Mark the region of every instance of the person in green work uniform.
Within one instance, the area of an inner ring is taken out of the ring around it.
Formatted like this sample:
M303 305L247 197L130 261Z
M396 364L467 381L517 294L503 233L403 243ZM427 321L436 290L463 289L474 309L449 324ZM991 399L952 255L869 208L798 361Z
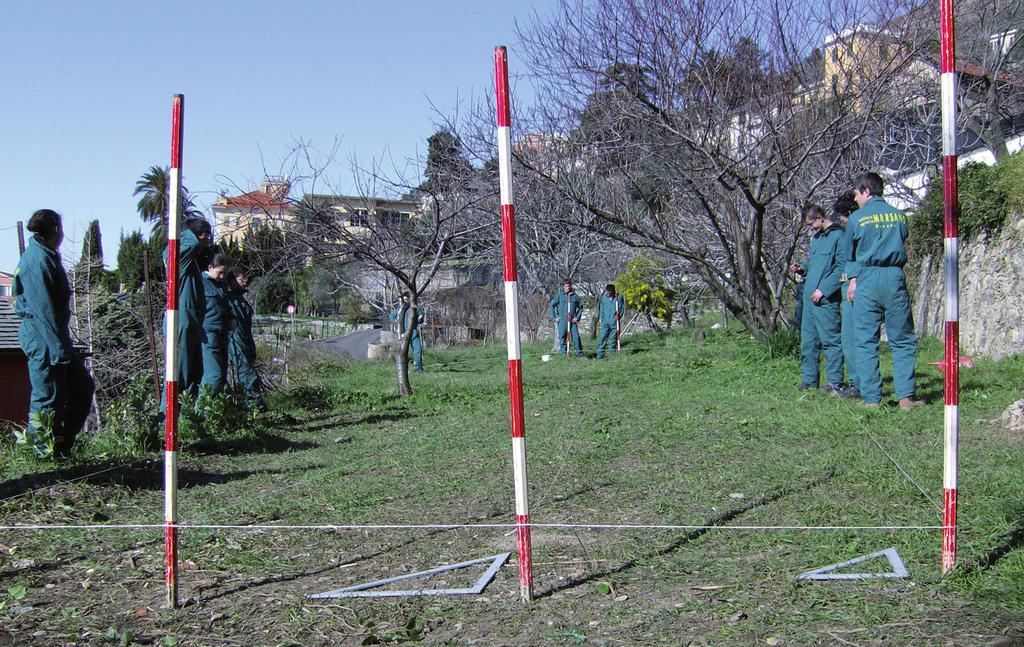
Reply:
M840 242L844 231L832 223L819 206L809 203L803 210L803 222L812 230L808 260L803 264L793 264L789 267L794 273L804 275L805 285L803 297L804 303L801 333L801 352L802 378L799 389L817 388L819 382L820 354L825 353L826 379L825 392L838 397L847 396L842 388L843 364L840 331L839 304L841 297L839 290L840 275L846 260L841 254Z
M571 335L576 357L583 357L582 345L578 329L579 318L582 314L582 303L578 296L574 293L571 281L567 279L563 283L563 290L551 299L549 303L550 318L556 323L556 333L559 339L559 352L568 355L567 348L567 335Z
M883 181L877 173L868 172L857 178L854 184L853 196L860 208L851 215L849 222L853 244L853 254L845 269L849 279L846 297L853 305L855 320L856 362L860 391L866 406L878 407L881 400L881 382L879 359L880 326L884 320L894 364L893 374L894 394L902 411L909 411L925 403L915 398L916 392L915 369L917 348L910 301L903 269L907 259L905 244L908 233L907 217L904 212L889 205L883 197Z
M201 270L207 266L208 250L211 239L211 228L209 222L202 218L193 218L185 221L178 242L177 287L178 291L177 338L177 373L175 377L178 392L196 396L203 373L202 356L202 335L205 312L205 297ZM166 393L162 395L161 411L165 410ZM164 256L165 267L168 260L168 251L165 247Z
M840 294L842 298L841 311L841 339L845 369L848 385L846 393L852 397L860 397L859 383L856 363L855 324L854 307L844 298L848 288L849 278L844 264L841 276ZM850 214L857 210L858 206L851 192L844 192L837 197L832 207L833 215L844 228L844 234L841 241L842 255L847 262L852 258L853 248L852 230L848 225Z
M230 314L236 325L228 334L228 357L230 365L234 366L237 379L245 394L247 405L253 410L266 411L267 407L263 399L261 381L255 367L256 359L256 347L252 332L254 309L245 297L248 284L248 275L243 272L230 273L225 280L225 293Z
M601 328L600 336L597 344L596 357L601 358L617 350L617 339L620 319L624 309L624 301L622 296L616 293L614 284L608 284L599 300L598 314Z
M202 275L205 303L201 342L203 372L200 386L202 395L215 396L223 390L226 381L228 356L228 336L236 321L231 316L225 291L225 278L231 263L226 255L218 252L211 258L208 268Z
M41 209L32 214L27 227L33 235L16 268L13 284L15 312L20 315L19 342L26 356L31 388L28 425L25 438L38 457L45 457L50 449L46 432L52 433L53 451L57 457L67 457L89 414L95 383L74 347L69 333L70 311L70 289L58 250L63 238L61 216L53 210Z
M410 342L410 347L413 357L415 371L423 371L422 348L419 326L423 321L423 317L418 308L410 308L410 295L408 291L404 291L401 295L401 302L399 306L392 310L388 319L393 322L399 322L399 334L404 335L408 328L413 327Z

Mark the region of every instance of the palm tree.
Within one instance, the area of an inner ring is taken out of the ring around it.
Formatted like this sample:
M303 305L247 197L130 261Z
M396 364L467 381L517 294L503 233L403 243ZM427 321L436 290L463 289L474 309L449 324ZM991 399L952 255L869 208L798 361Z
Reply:
M170 183L168 167L151 166L149 170L137 181L133 195L141 195L137 205L137 210L143 222L153 222L151 236L166 237L166 225L168 205L168 192ZM182 195L183 217L202 217L202 212L196 208L186 188L182 186Z

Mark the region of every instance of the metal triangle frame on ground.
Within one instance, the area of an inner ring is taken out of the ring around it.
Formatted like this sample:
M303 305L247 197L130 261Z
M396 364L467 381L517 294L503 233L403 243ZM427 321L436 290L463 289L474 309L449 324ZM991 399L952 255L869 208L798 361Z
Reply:
M906 579L910 577L909 572L898 555L895 547L861 556L848 561L830 565L806 572L798 576L797 580L844 580L881 579ZM841 573L836 571L862 562L879 557L886 557L893 571L886 573Z
M473 595L481 593L512 554L507 552L498 555L452 564L418 572L311 595L308 597L319 599L325 598L388 597L423 595ZM436 574L490 562L489 567L470 588L394 590L376 591L369 590L397 582Z

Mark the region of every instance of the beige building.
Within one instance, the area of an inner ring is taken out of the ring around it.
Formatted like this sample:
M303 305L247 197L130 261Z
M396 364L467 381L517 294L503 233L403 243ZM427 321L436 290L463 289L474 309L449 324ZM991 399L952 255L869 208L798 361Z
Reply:
M223 195L212 204L215 239L219 242L230 239L239 244L248 234L263 226L283 229L292 221L294 208L288 197L290 185L287 179L267 178L261 185L260 190L233 197Z

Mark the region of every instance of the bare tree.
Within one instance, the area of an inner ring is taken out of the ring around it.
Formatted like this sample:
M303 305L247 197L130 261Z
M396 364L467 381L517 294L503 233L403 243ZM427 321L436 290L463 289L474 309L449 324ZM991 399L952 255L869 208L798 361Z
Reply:
M756 333L775 329L788 279L785 270L800 240L799 207L808 200L825 201L870 159L866 144L879 125L873 115L883 106L887 85L912 54L901 46L879 57L909 7L891 4L868 15L838 1L815 5L789 0L766 4L757 0L599 0L589 3L565 1L554 19L535 18L520 34L530 69L540 88L539 108L526 119L524 130L539 132L560 155L539 157L531 147L517 147L517 159L567 200L590 214L580 225L629 246L673 256L686 264L749 330ZM860 43L843 51L842 73L825 78L825 56L812 48L844 33L856 33Z
M405 174L395 169L388 178L378 162L367 168L356 167L357 200L345 197L338 191L307 194L296 203L294 224L289 232L289 239L306 257L356 266L364 277L381 276L400 290L409 292L411 309L418 314L420 299L439 271L448 263L481 255L493 241L480 233L494 230L497 217L497 191L474 172L454 174L439 182L437 176L422 184L405 180ZM409 326L401 337L396 358L396 379L398 392L403 395L412 394L408 365L413 326ZM300 181L310 186L332 187L326 173L333 167L333 155L317 158L302 150L309 168ZM402 195L416 199L421 207L412 217L395 210L381 195ZM358 211L359 221L343 218L341 212L354 213Z

